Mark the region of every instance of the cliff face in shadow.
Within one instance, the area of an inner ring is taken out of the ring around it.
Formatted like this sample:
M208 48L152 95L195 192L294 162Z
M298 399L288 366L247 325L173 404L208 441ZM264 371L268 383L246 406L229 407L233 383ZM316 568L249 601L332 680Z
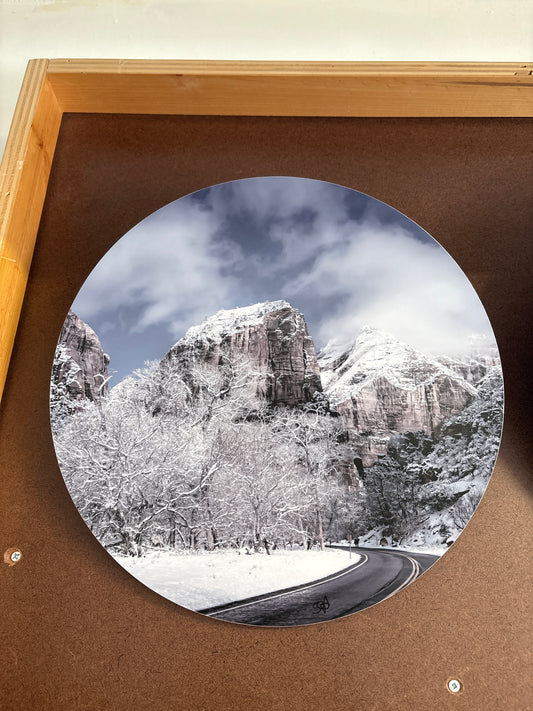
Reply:
M107 394L107 384L109 357L104 353L99 339L95 332L70 309L60 334L52 376L52 380L55 385L63 384L68 395L73 401L80 401L87 400L94 401Z

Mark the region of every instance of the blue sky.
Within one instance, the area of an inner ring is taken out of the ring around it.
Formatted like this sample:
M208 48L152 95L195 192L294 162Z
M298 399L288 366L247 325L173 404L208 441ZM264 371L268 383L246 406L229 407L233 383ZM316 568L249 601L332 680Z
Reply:
M114 384L147 361L161 358L187 329L219 310L244 306L263 301L284 299L303 312L318 351L331 339L350 340L364 324L379 327L422 350L443 353L457 352L472 333L492 334L488 320L473 288L451 257L421 228L399 212L367 195L330 183L291 177L267 177L240 180L214 186L173 202L143 220L114 245L93 270L77 295L72 309L95 330L111 360Z

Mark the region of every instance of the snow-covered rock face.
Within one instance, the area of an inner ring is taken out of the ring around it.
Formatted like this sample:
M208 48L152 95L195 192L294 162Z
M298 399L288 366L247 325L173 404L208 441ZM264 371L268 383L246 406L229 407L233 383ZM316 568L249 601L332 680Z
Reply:
M477 396L461 413L446 420L436 437L413 432L391 436L387 449L374 466L367 468L365 475L365 487L374 512L369 519L382 522L370 536L363 539L366 544L376 540L376 534L383 534L408 546L445 546L456 539L473 513L486 487L495 463L500 443L503 417L503 384L501 366L489 366L486 374L477 384ZM384 522L382 503L383 495L394 517Z
M69 396L74 400L88 400L93 401L106 394L107 390L108 367L109 357L104 353L99 340L94 331L71 310L69 310L60 334L58 345L64 347L64 362L55 367L52 376L57 385L64 380ZM73 376L72 362L79 366ZM71 371L67 378L67 368Z
M465 362L458 359L439 359L423 354L381 330L365 327L354 342L343 348L335 344L328 344L318 357L325 392L334 408L342 415L348 429L356 439L363 435L368 438L360 441L364 465L372 464L383 451L382 437L395 432L421 431L433 435L446 419L460 413L477 395L474 383L485 374L488 364L470 359ZM374 446L368 436L373 436L376 441Z
M179 343L193 343L199 339L208 338L214 341L221 341L228 333L261 324L266 314L286 309L292 309L291 305L283 300L264 302L248 306L219 311L205 320L202 324L190 327Z
M184 337L171 348L163 360L184 365L201 362L219 364L223 350L230 357L245 358L249 366L257 372L257 394L276 404L293 405L310 400L314 393L322 390L319 367L312 338L309 334L303 314L284 301L273 301L246 307L220 311L200 325L190 328Z

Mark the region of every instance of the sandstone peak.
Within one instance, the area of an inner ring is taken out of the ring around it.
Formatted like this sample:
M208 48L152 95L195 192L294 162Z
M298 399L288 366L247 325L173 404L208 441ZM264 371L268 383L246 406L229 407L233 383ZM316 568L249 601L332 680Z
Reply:
M319 369L313 341L309 334L303 314L283 300L260 303L218 312L199 325L189 329L183 338L174 345L165 357L165 362L175 363L186 368L195 362L209 363L215 366L219 364L222 350L231 356L245 357L253 369L260 375L257 385L257 394L275 404L294 405L310 400L315 393L322 390Z
M432 384L438 377L445 377L455 382L471 396L475 396L476 392L475 388L457 373L439 359L424 353L401 341L382 329L368 327L364 327L356 338L342 353L329 344L319 355L319 362L321 367L324 387L335 402L339 402L366 388L378 378L396 388L408 391L413 391Z
M388 438L393 432L423 431L427 434L434 434L446 419L461 412L478 394L473 379L469 382L457 368L453 369L440 359L421 352L380 329L365 327L346 349L330 343L318 356L324 390L331 403L344 419L347 429L357 443L365 465L373 463L378 455L385 452Z
M59 337L58 346L64 349L64 362L60 363L55 362L52 377L56 384L64 382L70 397L74 400L97 400L107 392L107 387L109 356L104 353L99 339L94 330L73 312L69 310Z

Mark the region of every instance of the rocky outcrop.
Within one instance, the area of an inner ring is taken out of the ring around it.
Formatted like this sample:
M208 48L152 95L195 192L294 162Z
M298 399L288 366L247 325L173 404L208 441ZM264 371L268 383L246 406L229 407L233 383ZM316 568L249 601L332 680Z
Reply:
M462 359L458 357L454 358L445 356L439 357L439 361L466 381L475 386L489 373L491 368L500 365L499 357L496 355L480 354Z
M472 398L472 392L449 375L439 375L429 382L409 390L391 384L386 377L377 377L364 387L353 392L350 398L336 405L337 410L349 424L351 429L365 433L423 431L427 434L435 433L444 420L453 415L460 413Z
M291 406L311 400L314 394L322 391L320 372L313 342L309 334L303 314L284 301L262 303L247 307L220 311L200 325L190 328L184 337L174 345L164 358L165 363L176 363L187 368L194 363L211 363L218 366L223 356L243 359L257 373L256 393L274 404Z
M53 366L52 380L56 385L64 384L68 395L73 400L86 400L94 401L105 395L107 391L107 385L109 357L104 353L99 340L94 331L70 309L61 330Z
M438 356L437 360L449 369L477 388L477 385L495 368L501 368L501 363L497 346L494 341L483 335L472 335L465 346L464 352L454 356L446 355Z

